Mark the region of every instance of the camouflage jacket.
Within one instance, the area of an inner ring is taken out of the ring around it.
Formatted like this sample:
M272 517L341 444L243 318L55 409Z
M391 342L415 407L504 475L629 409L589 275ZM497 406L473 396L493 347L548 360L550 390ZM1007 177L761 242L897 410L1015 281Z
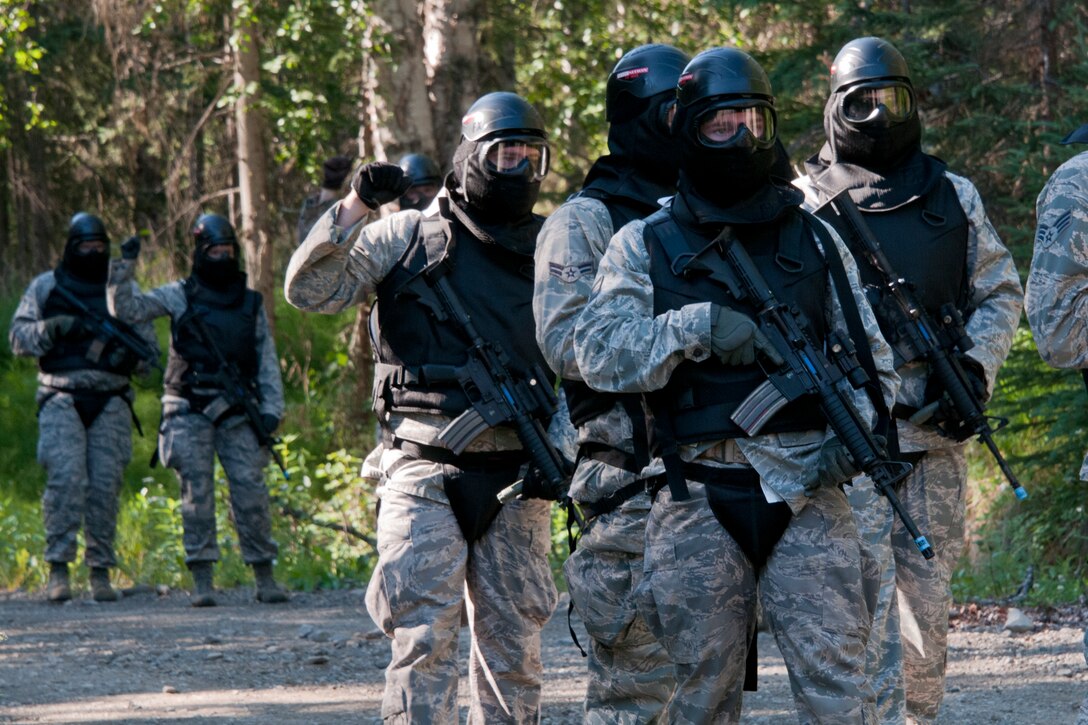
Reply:
M589 300L574 329L574 348L578 368L587 383L598 390L618 392L654 391L665 386L676 367L686 359L702 362L711 354L711 303L695 303L654 316L654 292L649 273L650 259L643 237L644 221L635 221L622 228L613 238L602 258ZM827 429L797 433L765 434L737 440L737 445L768 487L787 502L795 513L803 509L808 499L804 495L804 485L815 480L820 447L830 433ZM892 404L900 382L893 368L891 349L882 337L873 313L860 289L856 267L837 233L828 228L845 266L876 365L885 402ZM846 336L846 323L829 275L826 306L835 329ZM710 441L682 447L681 457L690 461L719 442ZM853 390L855 403L863 414L872 415L872 408L864 393Z
M1058 167L1036 200L1037 226L1033 256L1026 288L1025 309L1040 355L1051 367L1082 369L1088 368L1088 152L1083 152ZM1082 480L1088 480L1088 456L1079 474Z
M988 396L992 392L997 373L1009 352L1020 316L1023 293L1011 254L1001 241L986 214L980 195L971 182L960 176L947 172L968 221L967 272L969 283L969 306L972 312L966 322L966 330L975 346L966 354L980 364L985 374ZM930 425L917 426L906 420L898 420L897 424L901 448L905 451L916 451L965 445L950 438L943 437ZM924 404L924 396L928 373L928 364L917 361L901 365L897 370L902 380L896 403L919 408ZM792 182L806 193L806 208L814 208L822 202L806 176Z
M132 281L136 260L116 259L111 262L107 298L111 313L131 324L147 323L159 317L169 316L174 323L187 311L188 304L182 281L174 281L144 294ZM258 347L258 372L256 381L260 399L260 412L282 419L285 409L283 385L275 345L263 306L258 311L255 334ZM163 404L174 404L173 396L164 396Z
M579 197L562 204L546 221L538 237L535 259L535 277L533 307L537 341L549 365L565 380L582 380L575 358L573 337L575 324L591 293L595 273L614 230L608 209L602 201L587 197ZM576 501L591 502L614 493L638 477L635 473L591 459L584 459L580 463L572 481L571 494ZM618 403L609 411L588 421L578 429L578 443L599 442L628 453L633 453L632 439L634 434L632 420Z
M397 212L368 224L364 220L350 228L339 227L335 224L340 206L338 202L317 220L303 244L292 254L285 280L285 295L288 302L302 310L326 313L336 313L367 301L379 284L398 263L417 233L422 214L415 210ZM450 420L446 417L426 414L401 415L393 414L382 424L398 437L435 446L438 434ZM468 451L510 450L522 447L512 427L500 426L485 431L467 447ZM573 432L562 436L552 429L553 440L558 444L573 437ZM560 425L566 414L565 409L553 417L553 426Z
M44 330L42 311L48 297L56 285L54 274L51 270L36 277L30 284L22 297L14 315L9 332L9 341L14 355L39 357L47 353L54 344ZM88 369L52 374L39 371L38 376L39 385L44 388L103 390L116 390L128 384L129 377L106 371ZM153 326L149 323L135 326L139 335L158 353L159 347ZM147 367L142 362L136 370L146 372ZM131 290L135 290L135 284L130 282Z

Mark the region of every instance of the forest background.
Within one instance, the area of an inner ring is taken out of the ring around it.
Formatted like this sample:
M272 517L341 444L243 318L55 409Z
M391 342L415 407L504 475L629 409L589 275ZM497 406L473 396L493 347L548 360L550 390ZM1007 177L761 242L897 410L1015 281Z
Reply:
M604 90L607 74L623 52L645 42L669 42L690 53L726 44L752 53L768 71L777 95L781 134L796 168L820 147L829 62L845 41L876 34L894 42L910 63L923 117L925 148L977 184L993 222L1025 278L1031 257L1035 200L1049 174L1079 149L1057 144L1067 132L1088 121L1088 5L1057 0L733 1L728 2L463 0L0 0L0 317L9 320L29 279L57 263L71 214L84 209L102 216L116 244L137 230L146 236L139 277L146 288L187 275L191 251L187 228L201 211L228 214L240 231L250 283L262 292L274 323L288 401L283 450L292 479L268 468L281 552L277 572L292 588L355 587L366 581L374 559L374 486L357 475L374 440L365 309L335 316L302 314L285 303L280 290L302 199L316 190L322 161L335 154L396 161L403 152L424 152L445 163L457 142L460 115L476 97L491 90L513 90L532 100L547 121L555 160L538 209L547 212L574 190L605 145ZM1025 319L998 382L990 412L1010 419L996 439L1032 496L1019 504L984 448L970 445L969 546L953 581L957 599L1002 599L1012 594L1031 570L1035 582L1027 603L1050 604L1082 600L1088 590L1088 487L1076 479L1088 435L1085 389L1077 372L1049 370L1040 360ZM45 476L35 461L35 363L0 348L0 588L39 588L47 572L39 502ZM137 440L121 495L118 545L120 582L188 585L181 546L178 488L171 471L150 467L161 377L137 383L137 410L148 434ZM227 587L246 578L220 484L219 531L225 554L217 584ZM555 516L553 558L558 580L567 542L560 515ZM169 330L161 319L158 332L165 348Z

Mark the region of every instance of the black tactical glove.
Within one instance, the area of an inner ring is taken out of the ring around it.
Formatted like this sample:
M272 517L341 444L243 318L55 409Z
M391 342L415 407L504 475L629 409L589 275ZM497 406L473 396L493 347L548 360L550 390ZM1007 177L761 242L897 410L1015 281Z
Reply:
M134 260L138 258L141 250L141 239L138 234L130 237L121 244L121 255L124 260Z
M398 199L411 186L411 180L398 165L386 162L371 162L360 167L354 174L351 181L351 187L365 204L372 209L376 209L384 204Z
M816 479L805 484L805 496L810 497L816 495L817 490L822 486L832 486L848 482L861 473L846 447L838 437L833 435L825 441L820 449ZM877 448L882 455L887 455L886 448L887 442L885 437L874 434L873 438Z
M963 421L936 376L931 374L928 380L924 394L924 406L909 419L913 424L920 425L927 424L938 427L945 435L961 442L970 438L974 433L963 425ZM958 360L964 371L966 384L981 404L985 404L988 398L988 394L984 370L978 362L964 355L959 355Z
M711 350L725 365L746 365L755 362L757 351L762 353L776 365L781 365L783 360L751 318L743 313L718 305L712 305L711 316Z
M266 414L261 414L261 423L268 435L272 435L278 428L280 424L280 419L274 415L265 413Z
M325 161L322 167L323 175L322 188L328 189L334 191L338 191L342 185L345 179L350 172L353 163L351 158L346 156L334 156Z
M46 318L43 322L45 333L52 342L56 342L60 338L68 336L73 336L81 330L82 325L78 317L67 315L58 315L52 317Z

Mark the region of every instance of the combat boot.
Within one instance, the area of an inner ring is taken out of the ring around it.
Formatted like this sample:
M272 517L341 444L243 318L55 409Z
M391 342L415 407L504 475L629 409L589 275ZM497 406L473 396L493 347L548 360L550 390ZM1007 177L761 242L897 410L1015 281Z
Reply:
M216 606L217 602L214 597L213 574L213 562L202 561L193 563L189 566L194 583L194 591L189 599L192 607L207 607Z
M288 597L285 591L274 581L272 566L270 562L252 564L257 582L256 600L265 603L282 603L288 601Z
M117 601L119 598L118 592L111 587L109 576L109 569L95 567L91 569L90 579L93 599L98 602L108 602Z
M51 562L50 576L47 588L47 596L50 602L63 602L71 599L71 595L68 564L65 562Z

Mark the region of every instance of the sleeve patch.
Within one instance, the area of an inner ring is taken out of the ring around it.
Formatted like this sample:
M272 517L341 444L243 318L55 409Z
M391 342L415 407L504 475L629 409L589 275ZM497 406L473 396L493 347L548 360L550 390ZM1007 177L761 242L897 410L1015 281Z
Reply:
M595 272L592 263L586 263L574 265L562 265L555 263L549 263L549 268L551 276L566 284L573 284L583 277L590 276Z
M1068 228L1072 222L1071 211L1066 210L1051 224L1040 224L1037 231L1035 241L1035 246L1045 249L1052 245Z

